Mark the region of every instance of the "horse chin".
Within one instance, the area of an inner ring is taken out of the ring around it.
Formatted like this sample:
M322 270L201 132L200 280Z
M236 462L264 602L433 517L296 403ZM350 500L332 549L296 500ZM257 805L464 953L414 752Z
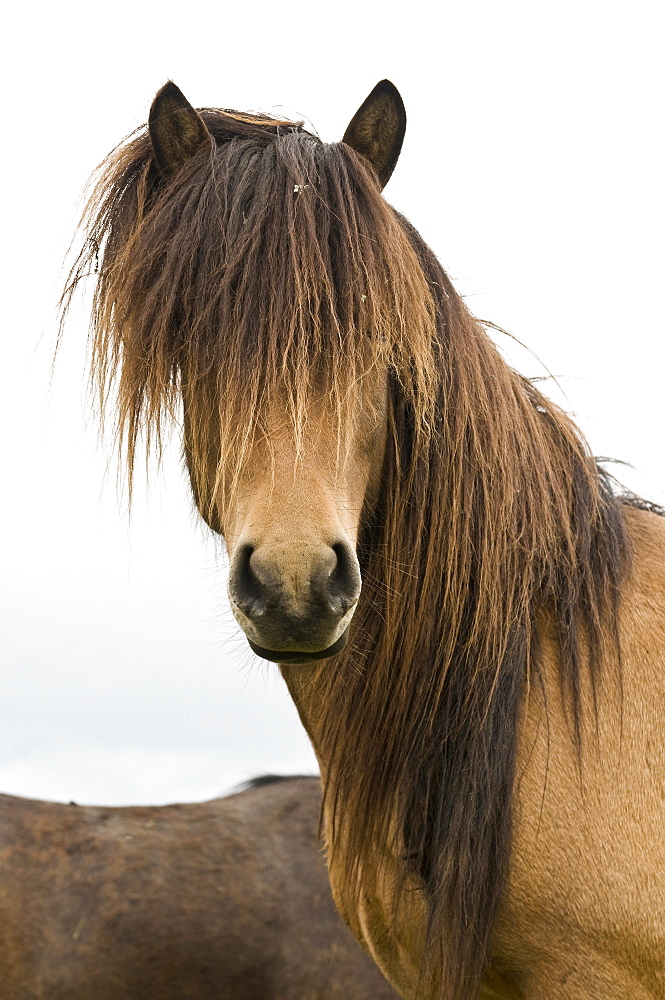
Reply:
M340 637L330 646L322 650L308 651L271 650L260 646L248 639L249 644L253 652L267 660L284 664L300 664L328 658L340 652L346 645L348 638L348 626Z

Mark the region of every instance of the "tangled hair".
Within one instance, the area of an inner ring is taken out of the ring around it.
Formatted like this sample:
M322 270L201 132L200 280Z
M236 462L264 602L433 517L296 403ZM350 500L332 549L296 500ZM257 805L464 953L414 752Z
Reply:
M298 443L304 433L309 405L328 393L340 432L351 437L364 377L378 366L398 373L420 423L431 425L436 379L434 307L414 252L397 219L379 195L376 179L365 161L344 143L327 145L295 123L223 111L204 110L199 113L216 141L212 150L204 148L169 182L160 178L146 129L115 150L103 164L86 210L87 239L71 273L64 301L65 311L79 279L98 261L99 274L93 300L91 373L103 415L115 387L115 432L129 464L130 484L140 435L160 446L165 421L174 417L183 395L188 464L199 507L208 521L217 522L219 504L232 499L238 475L257 438L266 436L266 412L279 397Z
M545 611L557 626L561 685L580 745L583 679L599 684L601 659L618 653L617 608L629 557L621 505L571 420L533 385L508 367L415 230L385 203L370 165L345 143L325 145L298 124L220 110L201 110L212 139L170 180L160 176L145 128L115 150L104 164L87 209L87 240L72 273L65 301L99 254L100 266L93 307L92 373L104 406L116 386L116 428L132 468L140 435L156 442L183 397L186 453L199 509L213 526L257 437L267 434L267 410L279 398L297 441L306 433L310 403L328 394L342 438L352 435L361 382L370 371L386 372L389 396L387 438L379 500L362 514L359 548L363 588L348 647L332 661L310 667L320 712L316 747L325 766L325 800L331 823L333 862L352 898L363 891L363 862L400 852L403 881L418 879L429 909L426 974L441 982L442 996L456 1000L474 998L491 953L491 936L509 864L518 716L525 683L539 672L538 621Z

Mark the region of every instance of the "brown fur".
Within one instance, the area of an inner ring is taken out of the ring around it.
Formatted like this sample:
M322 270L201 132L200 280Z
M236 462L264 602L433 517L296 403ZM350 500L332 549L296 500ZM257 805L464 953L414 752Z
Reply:
M392 1000L397 996L344 927L334 908L316 835L321 798L318 778L298 778L265 784L232 796L203 803L157 807L115 808L63 805L0 795L0 999L92 1000Z
M405 994L468 1000L499 973L495 949L502 907L516 890L509 878L511 858L521 847L512 823L515 780L528 757L528 704L540 706L577 761L577 778L554 771L549 780L575 797L603 699L610 699L615 729L620 728L620 654L627 655L617 615L631 561L624 498L598 469L574 423L530 383L508 367L415 230L382 200L374 171L345 143L326 146L299 126L258 120L250 126L224 112L201 111L216 144L161 183L145 131L111 155L89 204L88 240L73 275L74 286L99 246L105 247L95 301L93 370L103 401L118 377L118 428L132 466L139 432L159 439L164 419L184 399L185 444L195 497L210 525L224 532L232 557L248 524L269 538L294 589L303 583L297 572L314 540L339 530L356 543L364 585L347 649L329 662L282 670L321 760L332 877L338 901L357 933ZM531 817L543 808L546 772L539 770L540 794L517 802ZM383 422L380 436L367 430L367 412ZM536 980L535 997L547 994L546 983Z

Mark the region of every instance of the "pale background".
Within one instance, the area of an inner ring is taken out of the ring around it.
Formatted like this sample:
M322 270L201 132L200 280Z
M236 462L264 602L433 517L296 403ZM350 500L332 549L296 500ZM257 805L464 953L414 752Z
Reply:
M420 228L477 314L500 324L529 346L558 378L596 453L621 457L636 466L621 473L639 492L664 501L663 350L663 10L661 2L500 2L293 5L149 4L119 0L112 5L65 2L16 6L3 22L2 317L0 428L2 437L0 643L0 790L37 797L107 803L157 803L214 796L256 772L314 771L314 758L274 667L253 658L227 611L224 562L219 546L195 517L175 444L147 492L141 479L131 521L87 407L84 388L85 309L74 310L51 383L50 374L62 261L74 228L86 177L112 146L146 118L153 93L173 77L193 104L260 109L310 118L324 141L339 140L351 115L379 78L390 77L403 94L409 120L403 154L385 195ZM535 358L498 337L514 363L530 376L543 372Z

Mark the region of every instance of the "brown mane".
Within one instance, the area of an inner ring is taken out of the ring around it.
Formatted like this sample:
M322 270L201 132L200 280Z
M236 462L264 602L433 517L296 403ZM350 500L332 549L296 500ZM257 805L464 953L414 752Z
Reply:
M278 395L284 399L297 436L306 433L308 404L325 392L333 399L341 434L352 434L349 401L365 374L380 365L389 372L388 435L379 505L364 511L359 550L364 585L348 648L333 661L310 667L319 691L327 801L333 820L333 845L347 885L362 893L362 859L394 847L405 858L403 877L420 879L429 904L429 963L443 977L446 997L473 998L489 957L491 936L509 862L517 719L525 685L539 678L538 622L546 615L558 627L561 688L579 744L582 680L586 671L598 685L603 655L618 659L617 608L629 558L621 505L571 420L531 383L508 367L415 230L383 201L375 177L361 157L343 143L327 145L294 123L210 110L200 112L216 141L169 182L160 179L144 129L107 159L87 209L87 239L72 273L64 303L100 253L101 264L94 302L92 372L103 406L117 381L117 430L132 468L140 434L157 443L183 395L187 456L198 505L213 526L225 468L237 471L262 430L265 410Z
M117 377L117 431L129 461L130 478L140 432L159 445L163 421L177 413L181 391L187 400L184 417L188 431L188 459L197 496L207 492L211 460L221 476L220 447L237 470L261 431L264 411L277 394L284 396L297 436L304 431L308 402L329 391L342 428L348 433L349 403L364 376L378 364L399 371L420 420L432 422L435 353L433 349L434 311L417 258L397 219L380 197L375 180L363 159L343 143L326 145L297 124L206 109L200 113L217 143L212 157L207 149L195 156L173 182L161 182L145 129L117 148L102 166L86 212L87 238L72 272L64 300L65 309L78 282L102 257L93 304L92 376L98 390L102 414Z

